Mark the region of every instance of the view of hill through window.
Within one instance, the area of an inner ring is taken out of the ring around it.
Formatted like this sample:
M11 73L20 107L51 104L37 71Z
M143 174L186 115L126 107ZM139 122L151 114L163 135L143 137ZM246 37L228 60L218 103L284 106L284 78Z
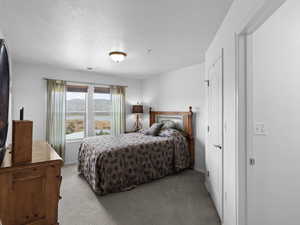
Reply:
M87 105L88 101L86 99L87 93L82 92L67 92L66 97L66 139L68 140L85 138L83 137L88 136L87 127L87 115L92 115L86 110L88 109ZM94 128L93 126L94 131L92 135L101 135L110 134L111 124L111 98L110 94L104 93L94 93L93 97L90 101L93 105L93 110L92 114L94 115Z
M110 94L100 93L94 93L93 99L94 103L94 123L95 135L101 135L110 134L111 132L111 96Z

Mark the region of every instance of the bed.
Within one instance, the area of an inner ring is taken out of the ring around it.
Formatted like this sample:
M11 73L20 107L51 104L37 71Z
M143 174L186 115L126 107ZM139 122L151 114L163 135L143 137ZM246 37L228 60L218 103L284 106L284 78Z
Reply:
M117 136L105 135L103 136L91 137L84 139L80 147L78 157L78 170L81 176L85 178L94 192L100 195L129 190L140 184L146 183L189 168L193 167L194 161L194 140L192 130L192 108L190 107L188 112L167 112L153 111L150 107L150 126L155 123L168 120L174 121L180 129L176 130L172 129L167 129L162 131L159 136L152 136L141 133L130 133ZM184 131L184 135L179 130Z

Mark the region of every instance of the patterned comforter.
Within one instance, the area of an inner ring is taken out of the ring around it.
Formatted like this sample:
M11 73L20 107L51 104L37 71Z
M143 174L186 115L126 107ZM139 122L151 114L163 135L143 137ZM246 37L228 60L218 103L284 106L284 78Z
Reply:
M96 193L102 195L109 193L123 191L133 188L137 185L175 173L189 167L191 162L186 139L181 133L175 130L166 130L158 136L150 136L139 133L124 134L117 136L106 135L102 136L86 138L81 145L78 156L79 162L78 168L79 172L87 181Z

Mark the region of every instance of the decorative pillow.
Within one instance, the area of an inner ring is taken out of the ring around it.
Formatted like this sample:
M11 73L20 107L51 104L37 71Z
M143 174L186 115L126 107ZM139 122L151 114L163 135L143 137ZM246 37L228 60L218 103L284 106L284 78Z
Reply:
M180 129L181 130L176 129L172 129L173 128L169 129L161 129L161 130L158 135L158 136L165 137L175 136L182 135L184 137L188 137L188 134L184 131Z
M159 136L164 137L168 137L181 135L181 132L175 129L171 129L173 128L169 129L163 129L159 132Z
M173 121L169 120L164 120L160 122L164 123L163 124L162 129L178 129L178 128L177 124Z
M139 133L145 134L148 130L150 128L143 128L137 131Z
M162 123L154 123L150 128L146 129L145 129L142 131L140 132L146 135L148 135L157 136L159 133L163 125Z

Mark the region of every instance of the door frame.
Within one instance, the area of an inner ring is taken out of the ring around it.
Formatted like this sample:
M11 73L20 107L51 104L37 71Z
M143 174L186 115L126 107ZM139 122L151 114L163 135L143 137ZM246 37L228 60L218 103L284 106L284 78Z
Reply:
M253 76L252 71L253 66L252 63L252 34L277 11L286 0L273 0L271 1L267 1L247 22L245 26L241 27L235 34L235 53L236 57L235 92L235 107L236 119L235 123L236 133L236 163L235 167L236 173L236 221L236 225L249 225L248 210L248 198L249 192L248 188L251 184L251 173L249 173L250 166L249 162L250 158L254 157L252 153L253 124L253 103L252 98L253 94L252 81Z

